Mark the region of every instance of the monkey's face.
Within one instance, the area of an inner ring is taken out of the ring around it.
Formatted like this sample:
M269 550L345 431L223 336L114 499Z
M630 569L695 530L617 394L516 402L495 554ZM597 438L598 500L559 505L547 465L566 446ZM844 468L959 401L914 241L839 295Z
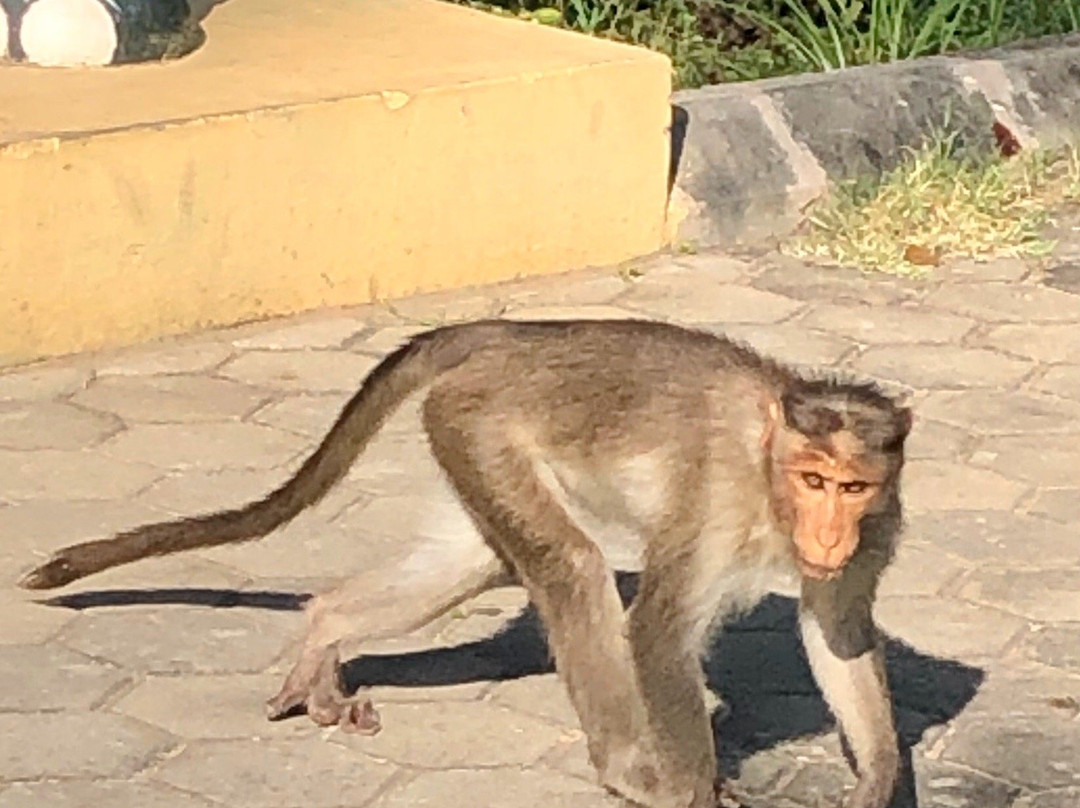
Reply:
M860 544L859 523L864 514L872 510L880 497L886 470L812 447L805 447L780 458L774 483L780 490L773 490L784 510L787 524L791 527L794 553L801 573L808 578L825 579L835 577L851 559Z
M836 577L859 549L861 519L889 504L903 461L903 444L911 425L911 413L906 408L873 406L841 394L826 385L824 389L785 396L784 402L768 401L762 445L769 459L773 511L782 527L791 534L793 552L803 577L825 579Z

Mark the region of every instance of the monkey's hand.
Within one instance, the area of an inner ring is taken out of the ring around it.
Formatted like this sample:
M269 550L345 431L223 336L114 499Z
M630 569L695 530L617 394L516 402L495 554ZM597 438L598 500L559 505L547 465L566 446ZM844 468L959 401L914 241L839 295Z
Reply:
M888 761L877 761L872 769L859 777L855 787L848 795L843 804L844 808L887 808L893 796L899 777L899 760L890 760Z

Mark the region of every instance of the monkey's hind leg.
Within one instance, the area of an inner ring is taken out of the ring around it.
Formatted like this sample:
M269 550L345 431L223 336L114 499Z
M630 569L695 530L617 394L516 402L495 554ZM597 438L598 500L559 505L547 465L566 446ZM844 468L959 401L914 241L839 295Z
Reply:
M346 729L362 732L377 731L378 717L370 704L358 704L344 693L340 670L338 644L348 636L368 641L399 636L423 627L451 609L492 588L512 582L503 564L476 534L462 537L460 544L449 548L428 546L407 558L402 565L369 571L314 599L307 607L307 632L303 639L299 657L278 693L266 703L268 716L275 721L303 707L313 721L321 725L341 724Z
M434 453L474 517L481 531L507 560L526 589L543 622L555 662L587 738L590 759L607 788L632 801L651 808L675 808L655 802L652 792L655 768L650 762L651 747L644 736L646 724L624 628L624 612L612 572L598 546L585 535L537 475L531 457L505 436L485 434L485 449L492 449L497 462L480 463L453 443L453 435L442 435L438 418L428 417Z

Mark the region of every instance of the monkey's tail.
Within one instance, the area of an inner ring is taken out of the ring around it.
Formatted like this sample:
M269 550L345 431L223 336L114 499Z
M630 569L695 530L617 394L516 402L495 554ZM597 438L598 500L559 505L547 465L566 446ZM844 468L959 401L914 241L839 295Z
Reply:
M294 476L264 498L232 510L142 526L108 538L76 544L57 551L49 560L22 576L19 586L33 590L57 588L93 573L148 557L257 539L295 518L300 512L321 500L345 474L371 438L407 397L466 359L472 351L483 345L489 329L503 324L477 324L449 326L421 334L385 358L367 377L318 447Z

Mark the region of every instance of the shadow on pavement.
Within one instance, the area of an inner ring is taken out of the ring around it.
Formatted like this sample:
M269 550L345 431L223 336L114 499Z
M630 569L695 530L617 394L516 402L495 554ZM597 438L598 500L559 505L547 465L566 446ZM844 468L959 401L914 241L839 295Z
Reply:
M705 666L709 685L731 708L718 731L718 753L725 776L738 777L744 759L785 742L831 731L835 725L813 680L797 633L796 600L771 594L753 610L727 625L710 646ZM482 681L515 679L554 671L539 619L531 607L507 623L495 636L455 646L396 655L360 656L344 664L344 676L349 690L373 686L430 687ZM979 668L922 654L897 639L887 640L888 670L907 770L891 808L916 808L917 804L909 752L929 728L954 718L976 693L985 675ZM300 610L311 595L285 592L179 588L154 590L111 590L73 594L50 599L45 603L74 609L137 604L195 604L217 608L244 607L274 610ZM637 583L633 575L619 574L620 589L628 602Z

